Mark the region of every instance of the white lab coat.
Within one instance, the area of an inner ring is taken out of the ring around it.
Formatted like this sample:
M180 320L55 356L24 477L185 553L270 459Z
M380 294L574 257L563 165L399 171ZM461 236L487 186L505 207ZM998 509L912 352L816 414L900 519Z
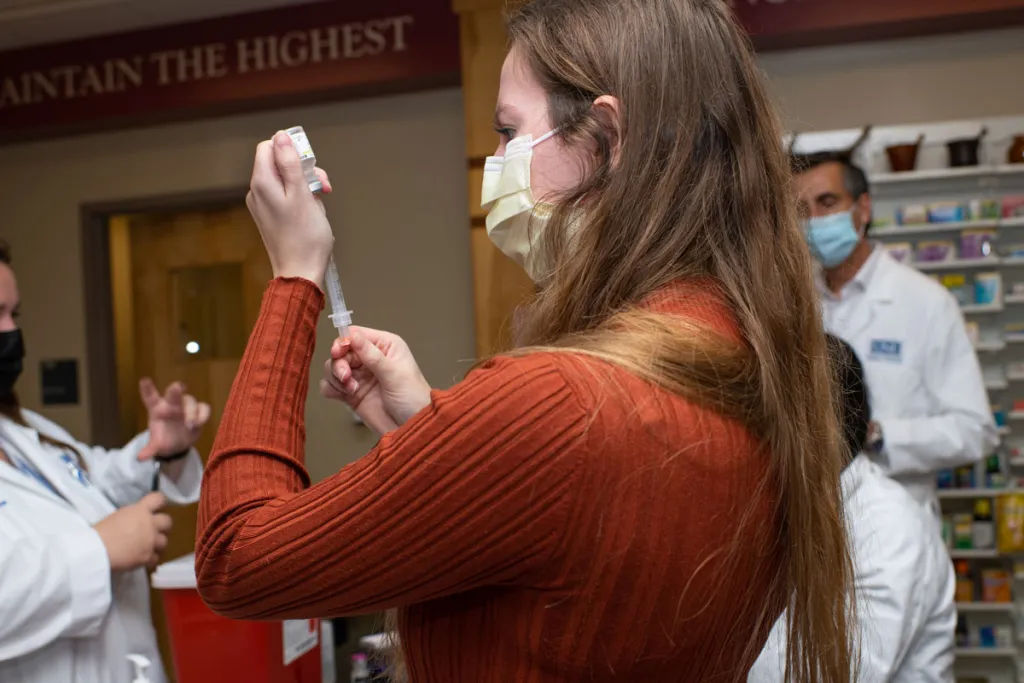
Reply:
M999 443L977 356L967 335L963 318L955 298L943 286L893 258L879 246L873 256L865 291L854 307L825 321L829 331L850 344L862 362L874 420L881 424L884 440L884 452L872 457L888 475L903 484L913 497L939 517L935 488L937 471L977 462Z
M165 682L150 613L148 577L144 568L112 575L105 547L92 526L122 506L136 502L151 490L155 464L136 460L149 435L141 434L121 449L108 450L79 443L62 428L34 413L23 411L30 428L21 426L4 417L0 419L3 446L35 467L65 498L61 499L30 476L0 461L0 680L4 683L130 683L132 676L125 654L140 653L154 662L149 674L154 683ZM178 482L161 476L160 489L173 503L189 503L198 500L203 464L194 450ZM63 450L40 442L39 433L74 446L87 463L87 475L68 463Z
M900 485L888 478L878 466L862 455L857 457L843 473L842 486L855 570L855 589L859 642L859 675L855 683L952 683L956 620L954 571L945 546L934 529L932 517ZM785 613L775 624L766 645L748 677L748 683L782 683L787 639Z

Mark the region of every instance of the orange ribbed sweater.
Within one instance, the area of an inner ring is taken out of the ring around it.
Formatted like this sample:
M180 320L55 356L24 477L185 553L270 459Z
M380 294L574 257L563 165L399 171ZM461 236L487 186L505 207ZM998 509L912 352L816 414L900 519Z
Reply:
M212 609L229 616L248 619L333 617L399 607L402 642L412 683L742 682L784 600L766 588L778 565L778 524L770 501L752 499L766 468L763 453L741 426L646 383L620 369L592 359L547 353L493 360L448 391L434 391L431 405L359 460L313 487L304 466L304 413L317 320L324 304L320 290L305 280L276 280L270 284L225 411L203 483L196 556L199 591ZM737 334L728 309L710 288L678 284L657 293L650 306ZM766 600L773 607L765 622L754 625ZM740 519L749 511L751 523L738 533Z

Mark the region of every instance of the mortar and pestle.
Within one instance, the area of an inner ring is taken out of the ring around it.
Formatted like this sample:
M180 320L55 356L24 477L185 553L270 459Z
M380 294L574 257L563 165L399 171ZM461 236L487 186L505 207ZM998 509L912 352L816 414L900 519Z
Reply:
M987 127L982 127L980 134L975 138L966 138L951 140L947 142L949 154L949 163L950 167L960 167L977 166L979 163L979 149L982 141L988 132Z
M915 143L900 144L889 146L885 149L892 172L905 172L914 170L916 166L917 157L919 149L925 137L922 133Z

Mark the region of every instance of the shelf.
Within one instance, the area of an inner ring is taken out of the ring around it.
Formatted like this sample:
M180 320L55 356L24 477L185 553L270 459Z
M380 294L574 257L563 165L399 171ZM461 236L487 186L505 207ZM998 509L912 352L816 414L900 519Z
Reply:
M1003 301L1004 305L1013 305L1024 304L1024 294L1009 294L1004 296Z
M962 313L967 314L975 314L996 313L1004 310L1004 306L1002 302L996 302L998 303L982 304L967 304L960 307Z
M1013 612L1014 608L1014 603L1010 602L1006 603L982 602L957 602L956 607L959 612Z
M870 183L876 186L949 179L978 178L993 176L1024 174L1024 164L1016 165L979 166L956 168L932 169L894 173L881 173L873 174L870 178Z
M1010 658L1018 656L1019 652L1016 648L976 647L978 648L955 648L955 658Z
M987 342L980 342L975 345L975 350L979 352L998 352L1004 350L1006 347L1006 343L1002 341L991 341Z
M1007 267L1020 267L1024 266L1024 256L1008 256L1000 259L1000 265Z
M914 224L871 229L870 234L871 238L896 237L903 235L933 234L947 232L955 232L972 229L995 228L1001 224L997 218L987 220L967 221L940 223L934 223Z
M1024 216L1017 216L1019 217L1008 218L1004 218L999 221L1000 227L1006 227L1010 228L1015 227L1024 227Z
M991 381L985 381L985 389L989 391L1000 391L1005 390L1009 388L1009 381L1005 380Z
M975 259L958 259L946 261L928 262L916 262L912 264L917 269L924 272L935 271L969 269L989 267L994 267L1000 265L1002 260L998 257L989 256ZM1020 261L1020 265L1024 265L1024 257Z
M1011 431L1010 427L1006 426L1001 427L996 427L996 431L999 436L1009 435Z
M951 559L979 559L998 558L1000 555L998 551L993 549L980 550L974 549L954 549L949 552Z
M1017 457L1008 460L1008 465L1016 467L1024 466L1024 457Z
M1009 420L1017 421L1024 420L1024 411L1013 411L1008 416Z
M1024 344L1024 334L1016 333L1010 334L1004 334L1003 340L1007 344Z
M1015 493L1019 490L1008 488L1001 489L989 488L966 488L962 489L937 489L937 497L940 499L962 499L991 498L1005 494Z

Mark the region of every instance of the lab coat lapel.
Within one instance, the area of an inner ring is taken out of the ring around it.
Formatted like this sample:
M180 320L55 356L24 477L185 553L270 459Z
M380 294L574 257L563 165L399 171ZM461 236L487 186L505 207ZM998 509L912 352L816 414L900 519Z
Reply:
M4 498L2 493L3 487L9 486L18 488L26 492L40 497L53 502L66 503L55 496L40 483L33 478L18 470L13 466L3 463L0 467L0 499Z
M66 464L53 457L46 457L45 446L40 442L38 433L33 429L5 420L3 425L4 435L17 451L14 457L21 457L32 465L52 485L60 496L56 496L41 483L21 472L15 471L11 468L3 468L3 473L10 476L5 477L8 481L17 479L32 492L44 497L49 501L72 507L71 501L75 499L77 492L70 490L72 484L78 485L69 474Z
M887 283L892 271L896 264L886 252L879 254L879 259L867 285L863 302L852 311L847 319L842 321L836 321L836 331L840 337L848 341L857 339L864 330L871 326L883 311L892 303L891 288Z

